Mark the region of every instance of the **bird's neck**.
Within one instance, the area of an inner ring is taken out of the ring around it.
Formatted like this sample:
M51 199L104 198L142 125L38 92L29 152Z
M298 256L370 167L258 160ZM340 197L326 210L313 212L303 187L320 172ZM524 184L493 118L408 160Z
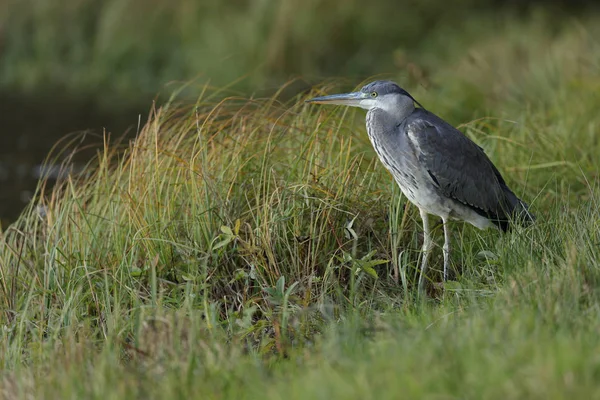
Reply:
M387 101L383 102L376 107L370 109L368 113L371 114L371 118L382 120L389 124L399 124L412 113L415 109L414 103L412 99L408 97L403 96L398 98L392 98Z
M367 112L366 119L366 126L369 137L374 147L377 149L377 144L388 139L393 136L399 123L396 116L393 115L380 108L372 108Z

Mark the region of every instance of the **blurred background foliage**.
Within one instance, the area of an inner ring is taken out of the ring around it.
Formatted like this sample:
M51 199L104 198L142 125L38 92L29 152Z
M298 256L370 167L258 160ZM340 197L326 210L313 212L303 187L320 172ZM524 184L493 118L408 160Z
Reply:
M599 33L593 2L580 1L418 0L364 2L357 0L226 0L5 0L0 3L0 217L4 224L15 216L29 196L40 173L40 163L56 141L69 132L88 129L100 134L105 129L119 135L129 128L134 134L140 113L144 119L154 97L161 101L183 82L193 79L197 84L185 94L194 99L203 84L229 88L231 93L267 97L288 80L300 77L286 94L291 95L329 78L341 78L351 88L364 79L377 75L398 80L403 86L451 111L446 117L454 123L462 123L492 109L499 99L520 102L531 98L552 103L552 85L527 85L533 79L551 79L551 72L538 67L533 74L528 64L546 57L563 57L575 41L564 36L581 35L581 46L592 46ZM539 41L538 54L532 54L531 40ZM98 136L89 135L87 141L102 142ZM580 60L574 60L573 69L581 68Z
M542 18L558 13L548 26L560 30L566 11L578 12L572 1L560 8L560 3L459 0L450 3L438 0L379 1L366 5L364 1L294 0L202 0L5 0L1 14L2 50L0 83L3 88L28 92L44 89L53 90L59 89L113 101L116 97L133 102L140 102L140 94L153 96L167 81L198 77L221 87L249 74L238 87L245 90L276 88L290 77L299 75L312 80L335 76L363 77L383 72L401 72L412 62L425 69L435 68L441 58L439 53L462 55L465 44L496 33L506 22Z

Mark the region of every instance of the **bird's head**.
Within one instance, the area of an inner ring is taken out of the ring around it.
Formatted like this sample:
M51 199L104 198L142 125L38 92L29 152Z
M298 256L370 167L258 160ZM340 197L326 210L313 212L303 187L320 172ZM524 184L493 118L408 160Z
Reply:
M363 108L369 110L376 108L381 109L389 113L396 113L401 110L414 109L414 103L418 104L422 107L408 92L401 88L396 83L389 81L374 81L362 87L360 91L348 93L317 97L307 100L310 103L343 105Z

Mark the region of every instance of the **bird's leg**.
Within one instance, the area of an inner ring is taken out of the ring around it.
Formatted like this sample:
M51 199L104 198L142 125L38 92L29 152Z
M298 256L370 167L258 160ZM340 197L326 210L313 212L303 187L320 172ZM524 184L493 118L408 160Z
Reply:
M443 248L444 267L443 268L443 279L444 283L447 280L450 261L449 262L450 248L450 235L448 223L448 218L443 216L444 243Z
M428 214L424 210L420 209L420 214L422 219L423 227L423 252L420 275L419 279L418 288L420 292L424 290L424 282L428 259L432 246L432 242L429 224Z

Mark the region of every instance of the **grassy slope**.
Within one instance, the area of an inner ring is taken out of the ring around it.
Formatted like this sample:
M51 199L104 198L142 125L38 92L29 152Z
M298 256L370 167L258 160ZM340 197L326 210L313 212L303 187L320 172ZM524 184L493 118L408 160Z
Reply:
M508 24L491 36L482 35L458 55L439 56L445 67L429 78L431 88L407 87L425 106L456 123L486 116L463 125L463 130L485 147L518 194L532 202L540 223L504 236L455 223L453 262L460 274L443 292L432 286L429 300L418 300L414 285L419 253L419 219L413 207L407 207L385 171L375 161L362 126L362 111L309 108L299 100L285 105L272 100L227 99L217 104L219 93L204 92L195 107L169 106L153 112L135 144L118 161L111 145L100 157L95 175L79 181L69 181L47 198L42 218L34 208L4 233L0 257L0 366L0 392L5 396L119 398L123 397L276 398L390 398L407 397L466 398L591 398L599 395L596 383L600 375L598 235L599 229L597 119L600 53L592 20L587 23L568 22L550 38L544 21ZM495 254L494 260L480 257L482 250ZM460 48L460 41L452 41L447 48ZM463 113L470 106L478 115ZM439 268L441 253L433 257Z

